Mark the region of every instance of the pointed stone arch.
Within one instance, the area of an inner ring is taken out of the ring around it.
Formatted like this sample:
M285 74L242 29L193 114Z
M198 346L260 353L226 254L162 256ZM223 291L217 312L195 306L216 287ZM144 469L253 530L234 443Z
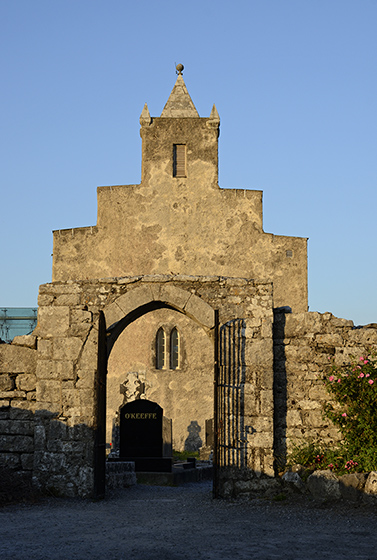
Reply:
M157 283L138 286L119 297L109 305L103 309L106 322L108 335L108 352L110 352L113 345L120 334L127 325L146 313L162 307L169 308L177 311L186 315L202 327L210 337L215 325L215 311L211 306L196 295L184 289L172 285L160 284Z

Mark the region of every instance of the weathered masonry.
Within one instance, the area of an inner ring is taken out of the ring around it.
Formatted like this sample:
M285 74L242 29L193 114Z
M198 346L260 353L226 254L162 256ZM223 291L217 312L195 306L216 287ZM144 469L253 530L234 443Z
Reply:
M66 496L101 496L104 491L105 445L112 443L116 450L120 408L137 397L157 403L172 421L174 449L204 450L206 444L205 425L214 421L215 495L227 497L247 494L274 483L274 458L283 458L290 444L315 435L328 444L340 438L338 432L322 418L321 407L327 397L318 376L328 365L330 355L338 364L347 362L350 354L364 353L367 347L377 346L376 325L356 329L350 321L307 311L307 264L306 239L278 236L262 231L262 192L218 187L218 143L220 119L214 105L208 118L200 118L186 88L179 65L179 76L160 117L152 119L146 105L141 115L142 165L141 184L98 188L98 225L54 232L53 282L40 286L37 328L31 336L16 337L12 344L0 344L0 465L31 478L36 486Z

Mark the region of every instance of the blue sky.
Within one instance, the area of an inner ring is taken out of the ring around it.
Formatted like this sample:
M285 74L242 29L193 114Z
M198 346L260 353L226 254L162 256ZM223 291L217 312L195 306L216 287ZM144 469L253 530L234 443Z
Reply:
M0 0L1 102L0 131L1 247L0 306L36 306L39 284L51 281L52 230L96 224L96 186L140 183L141 153L138 118L146 101L152 116L159 116L176 80L175 63L185 64L184 79L200 115L208 117L215 102L221 118L219 185L224 188L242 188L264 190L264 230L276 234L309 237L309 305L311 311L329 312L361 324L377 322L376 276L377 130L377 0L192 0L188 3L172 1L26 0Z

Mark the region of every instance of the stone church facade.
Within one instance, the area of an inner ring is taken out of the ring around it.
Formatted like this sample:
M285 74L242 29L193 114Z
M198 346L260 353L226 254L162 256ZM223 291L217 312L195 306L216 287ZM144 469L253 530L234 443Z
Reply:
M17 337L11 345L0 345L0 465L32 477L36 486L55 489L60 495L100 495L106 442L115 445L118 408L130 399L145 398L157 402L173 422L173 446L177 449L200 449L206 444L206 424L214 422L217 495L227 497L250 493L274 480L277 458L282 461L291 443L318 437L327 444L340 438L337 430L321 417L326 396L319 378L331 359L339 364L346 363L350 355L377 344L376 325L356 329L350 321L307 311L307 239L274 235L263 231L262 192L218 187L218 143L220 120L215 105L207 119L199 117L180 72L160 117L152 118L146 104L141 115L142 165L141 184L98 188L98 217L96 226L54 231L53 282L40 286L37 328L30 337Z

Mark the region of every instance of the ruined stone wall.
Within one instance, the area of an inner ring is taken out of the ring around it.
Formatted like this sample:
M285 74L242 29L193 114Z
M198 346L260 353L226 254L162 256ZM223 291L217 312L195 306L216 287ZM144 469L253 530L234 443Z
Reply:
M284 457L292 448L292 444L304 443L313 440L320 440L326 445L340 440L341 435L328 419L323 418L323 408L329 398L322 381L323 373L328 371L333 363L340 366L348 364L351 356L359 357L367 352L368 348L377 349L377 325L355 328L352 321L334 317L331 313L320 314L316 312L293 314L276 311L275 315L274 330L274 354L275 452L277 456Z
M29 478L32 476L34 456L34 419L36 392L36 378L35 374L36 358L36 336L16 336L12 344L0 344L0 467L13 471Z

